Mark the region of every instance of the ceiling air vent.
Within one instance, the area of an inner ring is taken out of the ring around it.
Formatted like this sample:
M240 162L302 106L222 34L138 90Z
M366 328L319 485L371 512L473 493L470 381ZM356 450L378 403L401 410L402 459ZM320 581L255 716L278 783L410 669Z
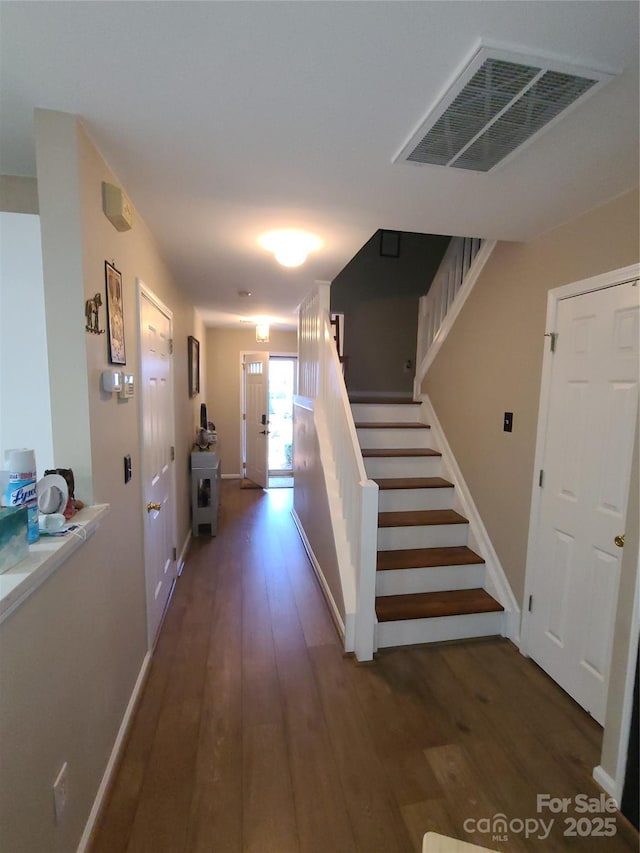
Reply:
M587 95L591 94L613 77L613 73L574 66L556 60L537 58L516 52L483 46L475 54L462 73L448 89L394 161L445 166L483 172L491 169L529 141Z

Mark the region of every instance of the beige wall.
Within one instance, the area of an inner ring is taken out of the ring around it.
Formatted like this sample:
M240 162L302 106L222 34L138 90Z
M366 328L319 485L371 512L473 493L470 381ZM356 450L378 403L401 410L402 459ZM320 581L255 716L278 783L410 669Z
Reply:
M202 398L207 405L208 417L216 426L223 476L242 476L241 431L241 352L267 352L278 354L297 354L297 332L271 329L269 344L256 344L254 326L244 329L210 328L206 329L207 355L206 360L207 376L206 395Z
M176 545L179 553L189 532L189 454L199 419L199 408L203 393L190 400L188 392L188 335L194 335L200 342L200 355L202 367L201 390L206 387L206 343L203 325L189 300L181 290L163 261L152 234L135 211L133 228L127 232L117 232L102 212L102 181L121 185L110 171L86 133L78 127L83 243L83 268L85 272L85 299L104 288L104 260L112 261L123 276L127 370L139 377L138 326L136 311L137 278L141 280L173 313L176 468L177 526ZM95 498L97 502L117 501L129 502L131 515L137 519L141 468L138 399L122 402L114 395L106 395L100 391L100 373L108 364L106 336L85 335L88 366L92 459ZM122 460L125 454L131 454L135 478L125 487L122 475Z
M101 181L118 182L74 115L37 110L36 140L52 402L55 462L60 466L71 466L78 475L78 497L111 504L111 511L94 537L0 626L0 728L0 832L2 849L33 853L65 853L76 849L147 650L143 546L139 398L123 402L100 391L100 372L108 366L106 335L94 336L84 332L84 300L97 292L104 294L104 260L113 261L123 275L127 369L139 378L135 292L137 276L173 311L178 525L176 544L179 552L189 530L188 461L200 400L187 397L187 335L199 336L206 365L204 329L161 258L151 233L136 213L132 231L118 234L101 212ZM51 786L64 760L68 762L69 796L62 824L54 825ZM123 455L132 454L133 480L126 486L123 481Z
M9 175L0 175L0 211L16 213L35 214L39 213L37 182L35 178Z
M547 296L550 289L639 261L639 238L638 191L630 192L530 242L498 244L450 334L425 379L421 390L429 395L518 601L522 603L543 351ZM503 412L514 412L513 433L502 432Z

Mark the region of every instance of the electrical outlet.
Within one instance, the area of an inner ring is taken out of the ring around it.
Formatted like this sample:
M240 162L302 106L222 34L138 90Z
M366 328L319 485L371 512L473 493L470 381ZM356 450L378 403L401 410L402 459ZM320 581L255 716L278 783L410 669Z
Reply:
M53 785L54 805L54 810L56 823L60 823L64 811L66 806L68 791L68 785L67 774L68 768L66 760L61 768Z

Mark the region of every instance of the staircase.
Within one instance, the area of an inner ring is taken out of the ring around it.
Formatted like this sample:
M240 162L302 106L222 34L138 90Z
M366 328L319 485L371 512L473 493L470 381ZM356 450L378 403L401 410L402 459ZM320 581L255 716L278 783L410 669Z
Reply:
M376 644L378 648L502 634L505 609L484 589L485 564L483 558L468 547L468 520L454 510L454 485L441 476L441 454L430 447L430 428L420 420L420 404L403 398L382 399L359 398L350 402L367 474L379 486L376 589Z

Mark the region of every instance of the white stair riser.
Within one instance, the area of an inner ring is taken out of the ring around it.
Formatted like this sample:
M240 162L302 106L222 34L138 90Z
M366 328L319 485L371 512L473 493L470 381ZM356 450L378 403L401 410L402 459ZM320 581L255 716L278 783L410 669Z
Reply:
M420 411L422 407L418 405L374 404L362 404L352 403L351 408L355 422L420 422Z
M427 456L425 457L369 457L364 459L365 469L370 478L381 477L417 477L440 476L441 468L441 456Z
M376 643L378 648L443 641L476 637L499 635L503 634L504 612L497 612L409 620L394 622L381 622L376 625Z
M430 430L426 429L380 429L358 428L357 433L361 448L425 448L430 447Z
M377 550L387 550L458 546L467 544L468 524L449 524L447 525L422 525L414 526L378 528Z
M376 595L380 596L482 588L484 581L484 563L458 566L446 566L417 569L402 569L376 572Z
M453 498L454 488L448 488L379 490L379 511L400 511L442 509L449 509L453 507Z

